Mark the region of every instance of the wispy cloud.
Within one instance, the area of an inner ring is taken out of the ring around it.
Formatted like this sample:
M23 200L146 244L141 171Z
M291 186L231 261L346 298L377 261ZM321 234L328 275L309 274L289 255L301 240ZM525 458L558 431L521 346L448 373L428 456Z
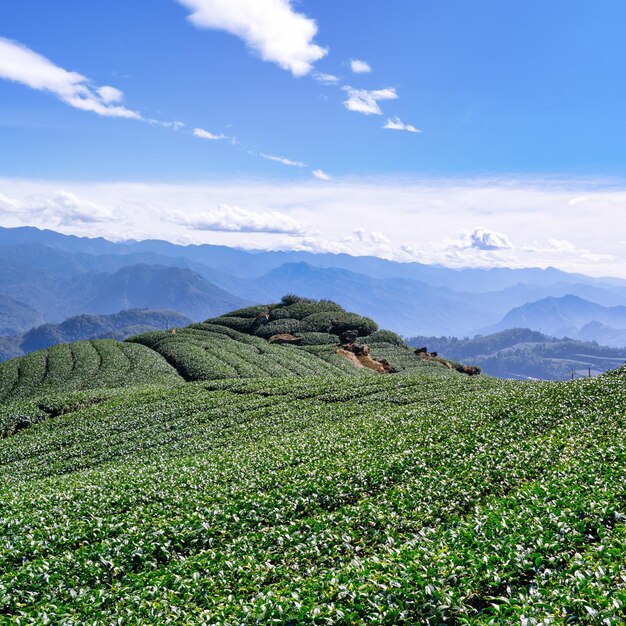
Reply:
M569 200L568 204L571 206L575 206L580 204L584 204L587 200L588 199L584 196L578 196Z
M394 100L399 98L395 88L388 88L370 91L363 89L356 89L347 85L343 89L348 95L348 99L343 102L344 105L348 110L369 115L373 114L381 116L383 112L378 104L379 101L388 100Z
M293 10L290 0L177 0L192 12L188 18L196 27L223 30L240 38L265 61L273 62L297 76L306 75L312 70L313 64L327 54L327 50L314 43L318 28L315 21Z
M388 119L383 127L385 129L405 131L412 133L421 133L422 131L413 125L403 123L399 117L397 116Z
M265 159L276 162L280 163L286 166L302 168L306 168L308 165L300 161L295 161L281 156L277 156L261 153L258 155Z
M102 116L123 118L139 120L143 119L140 114L121 105L123 94L119 89L111 86L93 86L87 78L78 73L65 70L43 56L16 42L0 37L0 78L17 82L36 90L51 92L71 107L86 111L90 111Z
M196 230L220 232L255 233L302 235L308 230L306 225L286 214L274 211L270 212L253 212L233 205L220 205L214 209L198 213L185 213L178 211L170 214L169 221Z
M314 177L315 177L321 180L328 181L332 180L332 177L321 169L314 169L312 173Z
M356 59L352 59L350 63L350 67L352 72L357 74L366 73L370 73L372 70L371 66L365 61Z
M340 81L339 77L332 74L317 72L313 72L313 78L319 82L323 84L330 85L337 85Z
M150 120L151 123L156 123L165 128L168 128L176 131L187 126L184 122L179 121L167 122L163 122L155 120Z
M193 128L193 135L199 138L210 140L221 140L229 138L225 134L214 134L204 129L200 128Z

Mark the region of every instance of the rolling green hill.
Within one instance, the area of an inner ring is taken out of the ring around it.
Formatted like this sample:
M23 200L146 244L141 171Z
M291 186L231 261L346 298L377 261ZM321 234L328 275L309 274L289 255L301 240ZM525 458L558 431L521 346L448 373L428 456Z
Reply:
M626 369L568 383L504 381L484 376L463 376L435 359L421 360L392 333L378 330L374 321L350 314L334 304L287 297L279 304L244 309L169 333L149 333L125 343L110 341L66 344L0 365L1 389L10 389L8 371L16 372L21 391L0 404L0 524L0 624L146 624L340 624L622 624L626 605ZM117 356L103 360L103 384L94 389L76 367L89 361L75 349L96 344ZM379 374L353 360L388 358L396 374ZM121 371L121 353L136 364ZM52 364L68 363L68 350L75 369Z
M148 383L169 384L183 382L175 369L159 354L143 346L103 339L62 344L18 358L0 364L0 402L43 395L49 393L105 387L122 387Z
M427 367L444 368L443 362L419 360L397 335L388 331L379 332L376 323L367 318L346 312L335 303L294 297L278 304L256 306L234 311L229 314L168 332L154 331L131 337L123 344L113 341L83 341L58 345L0 364L0 402L71 389L94 389L102 387L130 386L144 382L167 383L171 382L239 378L338 375L372 375L371 370L338 354L339 335L346 330L356 330L359 335L358 342L367 344L373 359L387 359L399 373ZM271 338L282 333L297 333L298 345L280 345Z

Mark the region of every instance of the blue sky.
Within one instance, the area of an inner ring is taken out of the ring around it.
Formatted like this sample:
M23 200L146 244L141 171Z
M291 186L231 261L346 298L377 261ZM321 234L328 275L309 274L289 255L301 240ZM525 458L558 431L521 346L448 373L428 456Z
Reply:
M257 247L307 247L461 265L550 264L592 272L626 273L614 220L621 219L626 173L626 84L624 80L626 4L618 0L474 0L396 0L389 2L366 0L110 0L106 2L21 1L0 3L0 224L31 222L86 234L155 236ZM172 196L172 204L155 209L157 197ZM147 226L148 216L165 224L161 231ZM523 210L542 219L525 225ZM369 185L382 197L370 204ZM170 228L173 213L181 229ZM299 227L272 227L280 221ZM333 229L319 226L333 218ZM563 211L572 213L564 227Z

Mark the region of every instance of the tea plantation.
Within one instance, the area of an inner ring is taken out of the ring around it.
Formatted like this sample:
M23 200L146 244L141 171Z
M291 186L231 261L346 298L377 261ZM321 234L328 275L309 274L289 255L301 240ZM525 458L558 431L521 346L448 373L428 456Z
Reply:
M626 613L626 369L571 383L527 383L466 376L426 362L412 367L411 353L384 332L363 326L363 337L403 363L393 375L346 368L330 343L293 346L270 345L257 331L273 321L235 330L215 320L172 335L145 336L130 345L162 358L179 378L96 388L75 387L64 393L37 391L38 397L12 397L0 409L7 436L0 440L0 624L228 624L624 624ZM326 330L295 328L294 333L340 333L340 311ZM176 343L195 346L198 359L186 358ZM230 376L216 375L228 357ZM327 369L301 372L308 362ZM227 317L258 320L251 312Z
M144 383L175 385L188 381L239 378L341 375L372 375L368 370L356 369L354 365L337 355L338 336L345 330L355 330L371 349L372 355L392 360L399 371L411 371L440 365L417 360L412 349L404 345L400 337L388 331L379 331L376 323L367 318L346 312L335 303L303 299L293 296L284 298L284 303L246 308L171 332L156 331L133 337L122 343L111 340L82 341L59 345L0 364L0 402L32 398L55 392L131 386ZM284 332L298 332L299 346L281 345L267 341L273 336Z

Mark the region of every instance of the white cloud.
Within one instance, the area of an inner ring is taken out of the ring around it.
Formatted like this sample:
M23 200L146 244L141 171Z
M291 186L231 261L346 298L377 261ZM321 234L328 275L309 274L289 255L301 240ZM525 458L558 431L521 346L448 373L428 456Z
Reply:
M615 254L610 254L603 252L595 252L583 247L577 247L572 241L550 238L546 245L533 241L531 245L527 245L523 247L524 251L543 258L550 258L569 259L594 265L619 261L619 256Z
M111 86L103 86L96 89L96 90L102 101L106 104L117 103L123 101L123 92L116 88Z
M513 246L506 234L493 231L480 227L473 230L469 235L469 247L485 251L512 249Z
M579 196L573 198L569 200L568 204L571 206L575 206L583 203L586 202L587 198L583 196Z
M179 121L169 122L163 122L159 121L151 120L151 122L154 122L165 128L168 128L173 130L176 131L186 126L187 125L183 122Z
M72 224L77 222L90 224L113 221L119 216L116 210L79 197L73 193L65 190L59 190L48 198L35 198L30 203L31 206L39 204L42 211L57 219L61 225L65 225Z
M321 180L327 181L332 180L332 177L321 169L314 169L312 173L314 177L315 177Z
M138 112L127 109L119 104L123 97L122 91L110 86L93 87L87 78L76 72L71 72L57 66L46 58L18 43L0 37L0 78L17 82L36 90L51 92L72 107L105 116L141 120L141 116Z
M227 139L226 135L220 134L217 135L205 130L201 128L193 128L193 135L199 138L210 140L220 140Z
M306 75L311 71L313 64L327 54L327 50L314 43L314 39L317 33L317 26L315 21L293 10L290 0L177 0L192 12L188 18L196 27L223 30L240 38L265 61L273 62L297 76Z
M343 102L344 105L348 110L361 113L368 115L373 114L382 115L382 111L377 101L388 100L394 100L398 98L395 88L389 88L369 91L362 89L356 89L346 85L343 89L348 95L348 99Z
M321 83L329 85L334 85L340 82L340 78L332 74L318 72L314 72L313 77L316 80Z
M575 253L576 249L575 245L571 241L565 240L553 239L549 239L548 242L552 250L557 251L566 252L570 252Z
M412 125L403 123L399 117L397 116L388 119L383 127L385 129L405 131L412 133L421 133L421 130Z
M198 213L192 213L172 212L169 218L174 223L196 230L220 232L245 233L263 233L273 234L304 235L307 231L306 225L285 214L277 211L256 213L241 208L237 206L221 205L215 209Z
M350 61L350 65L352 72L357 74L364 73L370 73L372 70L371 66L365 61L356 59Z
M97 224L114 221L120 217L115 209L82 198L71 192L62 189L60 190L47 190L47 193L24 196L20 201L0 193L0 217L23 219L31 222L34 218L42 220L51 227L81 224Z
M357 229L353 232L355 239L363 243L370 244L384 245L391 244L391 240L385 235L380 231L367 231L364 229Z
M8 197L2 193L0 193L0 212L7 213L16 213L20 208L20 202L14 199Z
M293 167L304 168L308 166L304 163L299 161L294 161L284 157L271 155L263 153L260 153L259 156L268 160L280 163L287 166Z

